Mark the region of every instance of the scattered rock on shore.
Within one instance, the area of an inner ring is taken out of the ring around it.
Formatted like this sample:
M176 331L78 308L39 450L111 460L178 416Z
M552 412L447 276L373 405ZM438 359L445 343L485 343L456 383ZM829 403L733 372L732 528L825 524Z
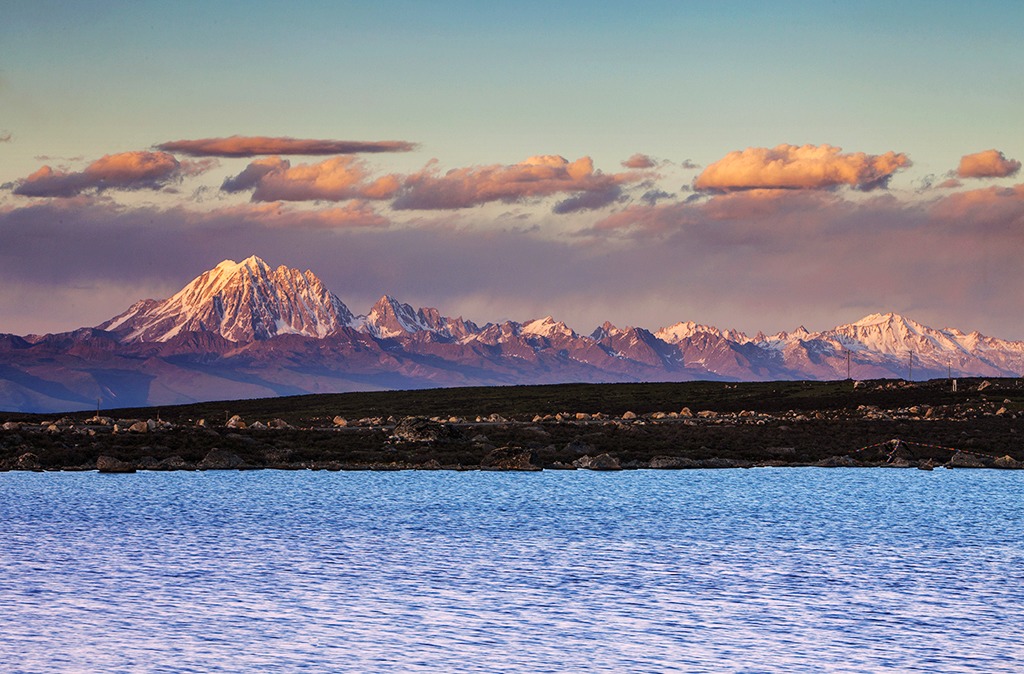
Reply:
M593 457L585 455L572 463L578 468L601 471L613 471L622 470L622 467L618 459L606 453Z
M198 465L198 468L202 470L221 470L240 469L248 466L243 459L236 454L226 450L218 449L212 449Z
M129 463L106 455L102 455L97 458L96 467L99 473L136 473L136 467Z
M489 452L480 463L481 469L486 470L538 471L542 468L535 464L536 452L518 447L500 447Z
M433 442L461 437L461 432L451 425L433 421L420 417L404 417L395 427L392 434L400 440L410 442Z

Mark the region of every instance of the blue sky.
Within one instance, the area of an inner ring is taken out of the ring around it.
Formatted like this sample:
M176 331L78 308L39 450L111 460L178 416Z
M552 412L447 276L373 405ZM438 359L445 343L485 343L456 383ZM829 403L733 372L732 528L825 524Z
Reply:
M969 182L942 194L924 189L949 178L963 155L995 148L1011 160L1024 158L1023 5L1015 2L548 3L406 2L365 3L49 2L5 2L0 30L0 138L0 209L0 236L21 242L29 215L53 217L52 208L81 236L116 237L95 222L102 207L145 222L244 203L248 195L216 194L220 181L243 170L245 160L224 160L171 189L85 192L74 202L13 194L18 185L42 166L77 172L101 156L146 150L170 140L254 136L371 141L402 140L418 144L416 151L363 157L373 174L414 175L435 158L438 172L477 166L510 166L533 156L591 157L596 171L616 175L627 157L642 152L658 164L645 186L684 201L700 171L736 151L789 144L842 147L844 153L905 153L911 162L890 175L885 194L918 210L891 207L880 217L893 227L861 241L876 250L910 227L928 228L917 216L958 191L1017 186L1020 174ZM636 236L598 242L580 233L637 203L642 191L633 180L617 201L560 219L551 215L554 197L504 200L442 211L396 213L387 202L370 204L388 224L360 234L301 230L276 238L202 221L176 240L202 242L204 252L161 256L131 274L104 260L73 264L74 274L46 273L47 264L8 266L8 289L17 281L20 292L0 291L0 332L64 329L101 322L134 292L170 293L222 256L240 259L255 252L271 262L313 268L354 308L384 291L482 321L507 318L486 313L503 302L509 312L552 312L588 332L597 317L652 327L689 318L753 329L791 328L790 319L829 327L869 309L901 310L923 320L1024 337L1024 330L1001 314L1020 308L1008 300L977 302L1002 290L1019 295L1021 276L1008 268L966 284L977 290L942 302L910 290L883 292L876 299L830 286L833 294L796 293L791 302L751 302L763 284L722 289L679 272L651 278L637 269L616 283L572 285L554 271L532 269L551 280L524 284L518 298L506 291L517 269L490 284L484 273L440 278L427 260L399 274L319 268L356 247L413 250L426 230L437 240L457 226L467 253L487 257L487 237L504 236L531 261L555 249L614 266L690 261L691 250L660 260ZM807 282L748 241L732 250L734 265L779 275L771 285L782 294ZM833 217L795 257L819 258L823 236L854 217L865 195L829 184ZM1004 247L1019 242L1017 211L1002 215L1004 240L977 232L978 262L999 263ZM933 258L912 261L919 271L889 280L900 285L944 288ZM166 228L138 246L165 245ZM781 227L777 215L763 215L765 228ZM340 206L313 202L288 206L309 209ZM868 255L865 269L890 262ZM680 301L690 291L717 296ZM292 165L321 160L292 156ZM969 240L963 231L946 243Z

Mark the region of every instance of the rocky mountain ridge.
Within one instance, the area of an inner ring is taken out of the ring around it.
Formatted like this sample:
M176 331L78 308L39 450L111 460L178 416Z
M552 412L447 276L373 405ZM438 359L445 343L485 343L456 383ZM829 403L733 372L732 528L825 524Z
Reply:
M876 314L819 333L800 328L766 337L686 321L651 331L638 327L618 327L606 322L589 335L581 335L551 316L522 322L508 321L480 326L429 307L416 309L386 294L365 315L356 315L311 271L271 267L255 255L240 262L224 261L166 300L143 300L98 327L45 336L0 335L0 411L53 411L141 405L161 405L209 400L378 389L537 383L718 380L725 381L868 378L933 378L951 376L1018 376L1024 362L1024 344L948 328L938 330L894 313Z

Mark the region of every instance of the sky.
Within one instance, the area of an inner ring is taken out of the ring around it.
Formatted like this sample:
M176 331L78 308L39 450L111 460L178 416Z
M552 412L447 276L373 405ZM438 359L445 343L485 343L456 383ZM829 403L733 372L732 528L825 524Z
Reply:
M270 264L311 269L357 314L383 294L481 323L553 316L586 334L602 322L652 329L687 320L746 331L823 330L877 312L898 312L927 324L1023 340L1024 251L1024 4L1017 2L516 2L248 2L0 2L0 333L37 334L97 325L143 298L165 298L222 260L258 255Z

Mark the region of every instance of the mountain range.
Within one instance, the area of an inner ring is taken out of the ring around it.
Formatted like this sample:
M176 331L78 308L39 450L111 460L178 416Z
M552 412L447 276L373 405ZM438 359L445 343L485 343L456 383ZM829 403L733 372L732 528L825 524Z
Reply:
M365 314L355 315L313 272L270 266L255 255L240 262L225 261L198 277L169 299L140 301L101 325L58 334L20 336L0 333L0 410L34 412L165 405L202 401L364 390L537 383L714 380L726 381L867 378L930 378L952 376L1018 376L1024 362L1024 342L1004 340L947 328L936 330L894 313L876 314L818 333L801 328L772 335L754 335L683 321L652 332L640 327L618 327L606 322L588 335L580 335L553 317L479 325L426 308L415 309L386 294Z

